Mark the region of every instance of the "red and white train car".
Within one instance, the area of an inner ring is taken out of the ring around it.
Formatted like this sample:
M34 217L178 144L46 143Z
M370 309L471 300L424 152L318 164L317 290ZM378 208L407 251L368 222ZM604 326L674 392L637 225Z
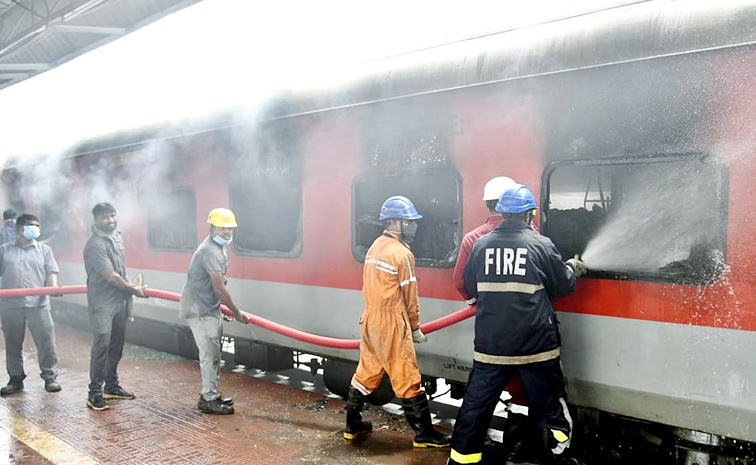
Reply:
M181 292L192 251L206 233L206 213L216 206L230 206L240 221L230 253L230 290L244 310L296 329L338 338L359 338L362 258L379 231L378 209L388 195L410 196L423 216L413 248L417 259L422 321L426 322L465 307L450 280L461 237L488 216L480 195L487 179L506 175L540 193L540 231L553 239L564 256L582 253L591 269L574 294L557 302L563 342L563 360L572 405L672 427L679 438L718 447L727 439L756 442L756 199L756 5L750 2L647 2L464 41L370 63L342 81L274 96L247 119L219 115L197 123L145 129L83 143L54 163L13 165L4 170L5 190L19 209L39 211L68 285L85 283L81 257L94 203L108 199L118 207L130 273L141 273L149 287ZM319 354L332 361L325 369L332 385L345 382L359 353L302 343L253 326L229 323L225 331L237 341L237 356L272 369L290 364L290 350ZM472 367L472 319L435 332L417 348L422 374L462 385ZM134 339L179 352L191 352L191 341L174 304L158 301L138 302ZM83 295L59 304L81 314Z

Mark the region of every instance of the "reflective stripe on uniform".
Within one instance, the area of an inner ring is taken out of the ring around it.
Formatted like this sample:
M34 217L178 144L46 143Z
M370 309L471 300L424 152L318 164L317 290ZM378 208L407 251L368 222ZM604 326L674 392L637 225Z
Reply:
M520 365L545 361L554 359L560 357L560 348L558 347L549 351L531 355L517 356L502 356L485 354L475 351L474 354L474 360L479 362L500 365Z
M456 462L462 464L466 464L479 463L482 459L482 453L462 454L456 451L452 447L450 455L450 458Z
M477 282L477 292L514 292L530 294L534 294L538 291L544 289L543 284L531 284L515 282Z
M418 280L414 277L411 277L410 279L402 281L400 284L400 287L403 287L412 282L416 282Z
M569 439L567 435L563 432L559 430L552 430L552 433L557 442L562 443L566 442Z
M360 383L353 377L351 381L350 385L358 391L363 395L366 396L370 394L371 392L365 386Z
M372 264L376 265L376 269L380 271L388 272L388 273L396 275L397 273L396 268L392 265L386 262L380 260L367 258L364 263Z
M554 438L559 442L555 447L551 449L553 454L558 455L562 453L570 446L571 440L571 433L573 425L573 422L566 403L565 399L559 397L559 401L562 406L564 415L569 425L570 431L566 433L560 430L551 429Z
M404 287L412 282L416 282L417 278L411 273L413 273L413 269L410 262L409 255L405 255L405 259L409 273L410 276L409 279L405 280L400 283L400 287Z

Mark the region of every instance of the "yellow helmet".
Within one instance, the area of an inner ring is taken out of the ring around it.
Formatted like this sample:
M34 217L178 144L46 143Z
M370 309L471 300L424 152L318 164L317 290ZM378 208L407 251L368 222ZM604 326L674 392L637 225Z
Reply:
M211 225L216 227L229 228L237 227L236 219L234 214L231 210L224 208L215 208L209 213L207 222Z

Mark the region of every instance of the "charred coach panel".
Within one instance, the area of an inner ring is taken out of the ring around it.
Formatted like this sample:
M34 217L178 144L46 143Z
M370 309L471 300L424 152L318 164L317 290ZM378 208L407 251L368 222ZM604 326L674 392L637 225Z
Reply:
M68 284L85 282L80 255L87 236L91 204L106 199L119 206L127 247L127 268L144 275L148 286L179 292L192 251L205 232L204 214L222 204L236 210L239 222L228 272L232 293L246 311L291 327L334 338L359 337L362 264L366 248L379 233L378 208L389 194L409 195L423 216L415 245L423 322L441 317L465 306L450 281L461 237L488 216L479 194L490 177L506 175L540 192L540 230L553 239L564 255L582 254L592 269L573 295L558 301L565 367L572 404L657 423L756 442L756 364L750 350L756 346L756 306L754 191L756 143L751 126L756 117L756 6L738 3L714 5L651 2L503 33L370 63L342 82L323 88L294 89L271 102L256 120L231 124L232 118L208 120L196 128L171 126L84 143L55 166L81 181L55 183L49 195L26 196L26 187L46 178L37 164L12 166L4 172L5 187L18 208L40 211ZM432 333L429 343L417 347L422 374L464 384L472 362L472 320ZM357 361L357 352L324 348L295 341L259 328L231 324L225 332L238 340L319 354L340 361ZM141 301L135 313L140 320L183 331L174 305ZM70 306L84 305L82 297L66 300Z

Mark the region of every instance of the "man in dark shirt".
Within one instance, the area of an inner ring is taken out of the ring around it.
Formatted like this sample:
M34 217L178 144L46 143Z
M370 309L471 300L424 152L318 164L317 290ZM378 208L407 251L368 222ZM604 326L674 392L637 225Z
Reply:
M243 323L247 322L246 317L238 308L227 290L225 277L228 261L226 247L233 239L233 231L237 226L235 216L232 211L224 208L215 208L208 215L209 235L197 248L191 260L186 282L181 299L181 317L185 318L192 332L199 351L200 370L202 381L202 390L198 402L198 407L203 413L214 414L234 414L233 399L221 396L218 390L221 357L222 319L220 305L224 304L233 312L236 319Z
M124 262L124 244L120 234L117 230L117 214L115 209L110 203L98 203L93 209L94 224L92 228L92 234L86 244L83 252L85 269L87 274L87 294L89 318L93 336L90 365L90 380L87 406L95 411L107 410L109 406L104 399L134 399L135 395L120 387L117 372L117 366L122 356L125 340L126 324L131 315L132 296L145 297L144 288L131 284L128 279Z
M0 395L9 395L22 390L25 377L22 352L27 323L38 351L38 360L41 376L45 382L45 389L49 392L56 392L62 390L57 381L57 358L55 346L54 325L51 315L49 297L45 295L7 298L0 299L0 313L6 348L6 366L10 379L7 385L0 390ZM59 269L50 247L35 240L40 235L40 221L35 215L23 214L16 220L17 239L10 243L0 246L0 273L3 289L57 286L57 275Z
M454 430L449 465L481 462L486 431L501 392L515 373L519 373L528 399L530 416L542 431L542 450L539 462L550 462L569 446L572 424L566 402L566 392L560 362L560 340L552 299L569 294L574 290L576 278L586 271L585 265L577 259L570 259L565 263L551 240L538 234L529 227L536 205L532 192L525 186L517 184L505 190L495 208L505 218L492 232L477 240L464 270L465 288L477 302L476 312L473 366Z

